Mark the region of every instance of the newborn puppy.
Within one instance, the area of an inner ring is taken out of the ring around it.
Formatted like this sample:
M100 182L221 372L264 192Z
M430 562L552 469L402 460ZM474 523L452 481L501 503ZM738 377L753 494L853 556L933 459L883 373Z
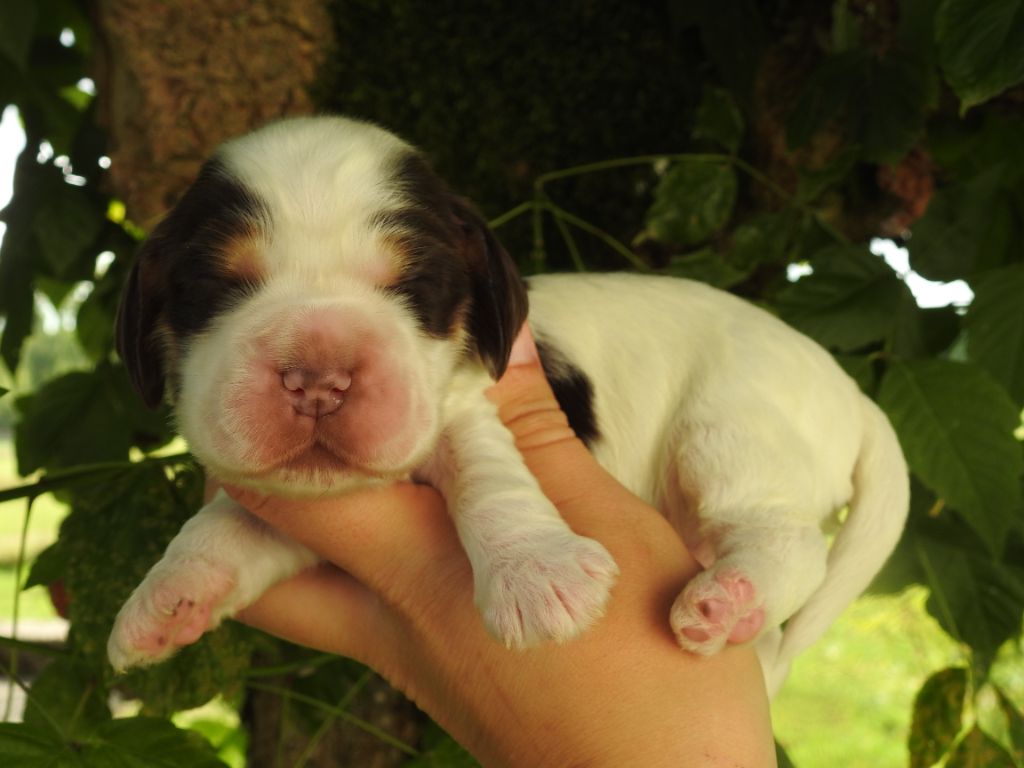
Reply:
M347 119L322 117L281 121L224 145L143 247L129 279L118 319L118 349L141 396L153 407L170 391L179 428L204 466L217 478L268 493L321 495L411 477L434 485L444 495L475 575L475 599L490 632L511 648L570 639L601 617L618 569L602 545L572 532L533 480L484 391L506 368L512 343L527 315L527 289L509 257L474 210L446 188L415 149L379 127ZM814 640L867 585L897 542L908 507L907 469L889 423L824 350L768 314L726 293L690 281L632 275L552 275L529 279L529 318L546 372L576 431L601 463L632 491L662 510L706 569L683 590L668 617L683 649L705 654L755 638L771 689L781 683L790 659ZM116 669L158 662L257 598L266 588L317 561L313 552L267 528L221 492L185 525L118 615L107 650ZM821 529L847 504L850 510L830 550Z

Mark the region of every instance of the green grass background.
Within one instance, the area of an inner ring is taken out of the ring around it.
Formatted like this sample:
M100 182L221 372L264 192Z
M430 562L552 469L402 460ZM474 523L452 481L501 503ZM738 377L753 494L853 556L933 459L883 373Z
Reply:
M776 735L798 768L893 768L907 765L906 740L915 694L930 673L964 661L957 646L924 611L925 590L919 587L895 596L866 596L853 605L830 629L825 637L796 661L788 681L771 708ZM0 504L0 620L11 617L15 591L15 569L26 505L23 501ZM31 556L55 540L65 509L49 495L34 503L26 549ZM1019 652L1006 654L996 675L1018 704L1024 703L1024 667ZM55 615L45 588L39 587L21 593L19 612L21 618L48 618ZM12 448L8 441L0 441L0 489L23 482L16 474ZM999 731L998 721L990 729Z

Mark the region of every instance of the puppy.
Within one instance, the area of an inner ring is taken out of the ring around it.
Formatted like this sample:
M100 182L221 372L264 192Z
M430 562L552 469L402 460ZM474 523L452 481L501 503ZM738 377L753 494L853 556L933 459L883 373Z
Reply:
M510 648L570 639L602 616L618 568L603 547L568 528L531 476L483 391L505 370L513 340L527 315L552 385L575 429L604 467L669 519L705 569L679 595L668 618L682 648L704 655L755 637L770 690L778 688L794 655L811 643L866 586L898 541L908 507L907 471L896 437L884 416L821 348L767 313L724 292L691 281L635 275L555 275L530 278L528 291L511 260L476 212L446 188L415 149L379 127L340 117L281 121L224 145L142 248L125 290L118 320L118 349L137 389L151 407L170 396L179 428L206 469L221 480L279 495L324 494L411 477L432 484L443 493L474 572L475 599L488 629ZM314 553L264 526L221 492L186 524L119 613L107 649L115 669L158 662L251 602L271 585L316 562ZM823 528L849 510L830 550Z

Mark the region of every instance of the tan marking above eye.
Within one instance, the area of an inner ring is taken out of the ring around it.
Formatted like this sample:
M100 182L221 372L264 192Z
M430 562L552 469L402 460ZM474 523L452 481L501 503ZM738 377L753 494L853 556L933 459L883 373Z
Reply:
M258 238L253 235L247 234L233 238L218 250L224 273L248 282L257 283L262 282L266 274L266 269L262 254L261 244Z

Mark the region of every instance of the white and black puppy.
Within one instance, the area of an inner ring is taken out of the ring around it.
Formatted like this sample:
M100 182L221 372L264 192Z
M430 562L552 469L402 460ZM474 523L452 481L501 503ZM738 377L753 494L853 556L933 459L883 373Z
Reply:
M222 480L280 495L321 494L410 477L430 482L443 493L474 572L476 601L492 634L511 647L569 639L601 616L618 569L602 546L571 531L533 479L483 391L504 371L515 335L527 316L527 291L512 262L479 216L440 182L417 150L379 127L343 118L306 118L279 122L224 145L143 247L126 289L119 318L119 351L144 400L156 406L169 388L180 430L205 468ZM812 642L867 585L897 543L908 507L907 471L891 425L823 349L765 312L723 292L690 281L631 275L558 275L529 279L529 318L548 375L577 433L618 480L666 514L705 569L681 592L668 618L683 649L712 654L730 640L756 637L770 690L778 687L793 656ZM157 662L257 598L270 585L316 562L315 554L260 524L222 492L188 522L123 608L107 646L115 669ZM830 550L824 530L847 504L849 510Z

